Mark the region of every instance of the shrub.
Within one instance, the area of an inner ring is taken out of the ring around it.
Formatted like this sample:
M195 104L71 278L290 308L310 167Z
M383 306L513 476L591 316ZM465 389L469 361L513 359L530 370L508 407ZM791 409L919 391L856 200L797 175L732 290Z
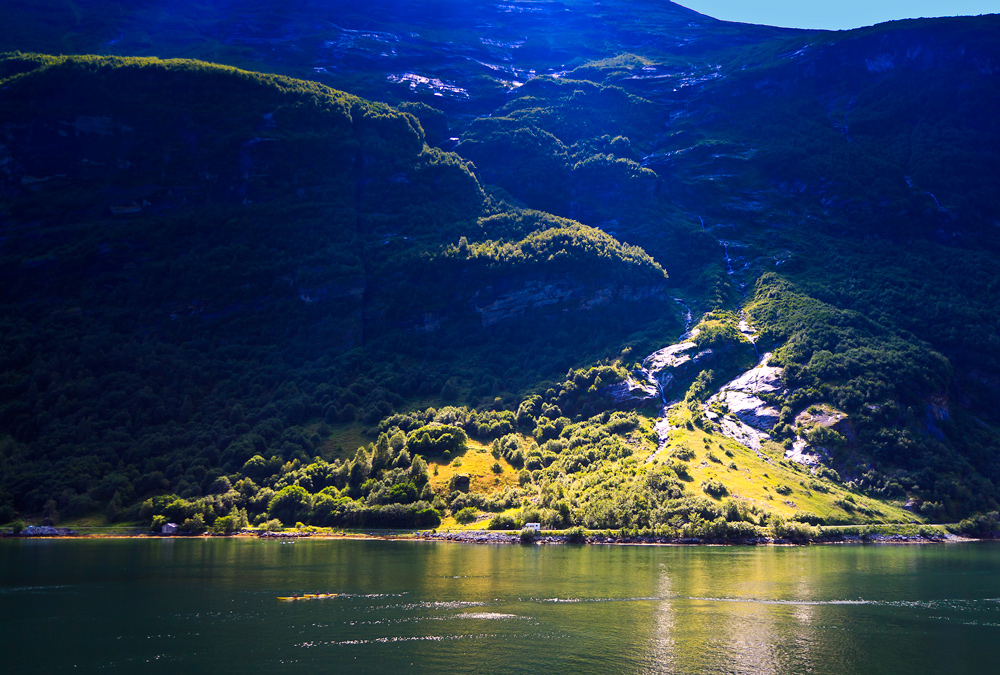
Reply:
M581 526L575 526L566 531L567 541L573 543L582 543L586 542L586 530Z
M834 500L834 505L839 507L845 511L849 513L853 513L855 511L856 507L855 503L851 500L847 499L839 499Z
M803 511L795 514L791 518L791 520L804 523L807 523L811 525L823 525L825 521L823 517L813 513Z
M692 480L689 466L683 462L678 462L674 461L671 465L672 470L676 473L677 476L683 480Z
M977 514L960 522L958 529L962 534L975 537L985 537L996 536L1000 528L1000 512L995 512L985 513L987 514Z
M691 450L685 447L679 447L671 453L671 456L681 461L685 462L693 460L695 457L695 453Z
M448 453L447 457L464 449L468 439L465 431L459 427L447 424L432 423L413 430L407 436L407 446L411 452L419 453L423 455L431 455Z
M816 469L815 475L818 477L824 478L833 482L840 483L842 480L838 472L831 468L825 466L821 466Z
M268 514L273 518L278 518L286 523L293 523L306 517L312 506L312 496L303 487L296 485L291 485L281 489L271 500L268 507Z
M487 529L492 530L515 530L519 528L520 522L512 516L507 514L499 514L491 520L487 526Z
M724 484L719 481L712 479L701 482L700 486L703 492L713 497L718 498L728 495L728 490Z
M195 513L193 516L185 520L180 527L180 531L192 534L200 534L205 532L207 528L202 513Z
M237 518L231 515L228 515L223 517L217 518L212 527L212 532L218 534L230 534L237 530Z
M797 543L806 543L819 537L819 528L805 523L795 522L788 522L778 515L772 515L770 519L769 530L772 537L776 539L785 539Z
M829 493L830 490L828 486L824 484L814 480L813 481L809 481L806 485L807 488L814 491L824 493Z
M520 533L520 540L522 544L529 544L535 542L536 532L532 529L522 529Z
M475 521L478 515L478 510L474 507L466 507L459 510L455 515L456 521L462 524L466 524Z
M417 492L415 486L409 481L404 483L398 483L391 486L388 492L388 498L390 502L408 504L417 500Z
M416 527L427 528L437 528L441 522L441 515L435 508L425 508L417 510L414 514L414 523Z

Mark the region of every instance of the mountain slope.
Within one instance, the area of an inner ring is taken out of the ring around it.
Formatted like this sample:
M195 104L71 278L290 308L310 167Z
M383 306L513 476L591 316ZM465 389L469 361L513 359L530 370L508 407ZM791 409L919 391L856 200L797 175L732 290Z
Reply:
M4 61L3 164L6 349L4 488L10 509L85 513L119 499L126 507L160 491L184 496L170 517L248 509L249 518L292 517L261 491L303 487L297 516L309 518L323 489L342 509L315 518L331 524L401 523L430 507L445 515L468 508L561 526L698 528L716 520L763 528L773 516L809 523L953 518L996 508L1000 483L998 321L997 201L997 16L909 21L844 32L795 31L717 22L670 3L312 3L260 3L235 15L236 5L179 3L159 8L88 0L58 31L42 30L36 12L20 8L8 46L35 49L67 43L96 51L192 56L313 78L397 105L371 104L312 83L194 63L12 55ZM472 492L449 482L461 453L472 471ZM254 476L223 508L216 498L222 473L231 487ZM393 504L409 504L404 515L381 514ZM143 511L165 516L166 502Z
M598 231L547 216L509 210L487 199L462 159L423 145L423 131L414 117L317 85L187 61L17 56L4 62L3 147L5 379L3 402L5 501L30 512L52 501L68 515L85 512L117 494L125 504L163 486L199 494L223 471L238 469L247 459L231 449L244 438L257 450L310 457L328 442L332 425L377 421L405 398L487 400L517 392L606 348L651 320L630 314L629 305L658 296L666 275L647 255ZM544 325L553 337L594 324L602 332L554 355L528 360L497 345L497 331L529 350L542 338L528 327ZM470 251L462 233L483 227L492 241Z

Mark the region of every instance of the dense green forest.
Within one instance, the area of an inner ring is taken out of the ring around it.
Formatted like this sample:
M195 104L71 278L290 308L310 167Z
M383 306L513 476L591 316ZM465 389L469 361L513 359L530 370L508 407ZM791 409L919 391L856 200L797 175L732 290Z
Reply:
M998 144L995 16L900 22L841 34L725 24L669 3L639 2L598 17L570 1L558 17L549 10L496 15L493 32L481 35L433 3L376 2L368 10L302 1L253 20L257 43L219 19L196 40L180 28L130 42L145 18L130 4L88 0L61 37L22 7L0 38L0 192L0 522L181 524L190 532L311 525L344 528L520 527L626 529L702 539L810 538L819 524L952 522L996 510L1000 501L1000 378ZM301 22L307 12L337 17L325 36ZM764 389L739 389L740 377L763 373L777 383ZM109 26L121 26L119 41L99 41ZM174 17L185 27L190 6L181 2ZM110 55L56 56L68 48Z

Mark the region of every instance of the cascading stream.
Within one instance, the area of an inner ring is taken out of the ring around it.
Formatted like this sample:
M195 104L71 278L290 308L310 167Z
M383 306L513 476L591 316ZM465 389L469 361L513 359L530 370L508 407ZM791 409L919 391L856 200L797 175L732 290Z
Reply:
M658 436L658 449L648 457L646 463L652 462L665 448L668 442L671 429L668 418L670 408L662 382L654 373L653 367L656 357L664 352L665 347L646 357L642 363L642 367L638 372L645 381L654 386L659 395L662 407L659 418L654 426ZM762 358L756 344L756 335L741 306L737 309L741 318L737 329L753 347L758 365L762 365ZM684 331L677 339L682 343L694 337L692 333L693 311L682 299L674 297L674 301L684 308ZM736 277L736 271L733 267L733 259L729 251L730 242L715 238L722 248L728 276ZM742 280L736 280L741 292L740 306L746 300L746 283ZM697 216L703 231L708 232L703 216Z

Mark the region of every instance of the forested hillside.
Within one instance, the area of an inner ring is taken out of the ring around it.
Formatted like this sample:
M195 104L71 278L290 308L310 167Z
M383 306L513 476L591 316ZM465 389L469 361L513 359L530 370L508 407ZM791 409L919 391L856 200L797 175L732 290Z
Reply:
M670 3L437 2L190 4L86 2L73 13L18 5L0 38L0 269L0 523L19 518L57 522L181 522L191 531L302 523L336 527L521 526L649 529L680 537L811 536L811 526L879 522L949 522L996 510L1000 494L1000 355L998 227L1000 64L996 16L897 22L850 32L795 31L719 22Z

